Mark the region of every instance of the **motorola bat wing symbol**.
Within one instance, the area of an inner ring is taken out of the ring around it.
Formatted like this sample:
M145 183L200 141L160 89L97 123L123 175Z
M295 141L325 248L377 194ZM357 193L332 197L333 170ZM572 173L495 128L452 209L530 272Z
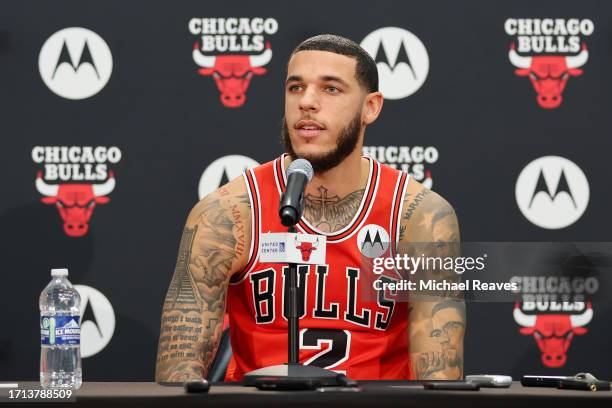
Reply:
M96 66L89 48L87 40L84 43L78 63L75 65L68 49L67 45L66 40L64 40L58 59L51 78L54 79L57 71L62 64L66 63L70 65L75 72L79 69L82 64L88 63L91 65L95 72L98 79L100 79L100 75Z
M92 308L91 302L87 302L83 315L81 319L81 326L86 321L91 321L95 326L101 338L103 335L99 326L98 320L96 318Z
M366 231L366 236L362 245L362 251L365 248L366 244L370 244L370 246L372 246L372 242L371 238L370 233L369 231Z
M379 244L381 248L384 248L380 235L379 231L376 231L376 233L373 241L370 234L370 231L366 231L366 236L362 245L362 251L368 243L372 248L375 244Z
M382 41L380 41L378 47L375 57L375 63L384 63L388 66L390 66Z
M543 192L547 194L550 198L552 201L552 197L545 179L543 173L543 169L540 169L540 170L536 184L530 200L528 208L532 208L531 207L535 198L538 193Z
M91 64L95 72L98 79L100 79L100 76L97 69L90 51L87 40L86 40L77 66L77 70L82 64L87 63Z
M373 245L377 243L379 244L382 249L383 247L383 246L379 231L376 231L376 236L375 234L374 242L371 244Z
M219 183L219 187L224 185L228 183L232 180L231 179L228 174L228 169L227 167L223 169L223 172Z
M398 53L393 69L402 62L406 64L409 67L414 79L416 80L417 78L412 65L404 44L402 40Z
M399 50L393 65L389 61L385 48L380 40L376 54L374 59L376 63L383 63L387 65L393 71L399 63L405 63L408 67L412 74L414 79L417 79L411 62L403 41L401 41Z
M54 79L56 73L60 65L67 63L74 69L73 63L65 40L64 40L57 62L51 78Z
M565 175L565 171L563 168L561 174L556 191L554 197L555 197L561 192L566 192L569 196L571 199L575 209L577 209L577 205L575 201L574 197L571 191Z
M564 192L568 194L571 199L573 204L576 209L577 205L566 178L564 169L562 169L561 173L555 193L551 193L550 189L544 177L543 170L542 168L539 173L537 182L533 192L531 198L528 208L531 208L533 202L538 193L545 192L543 193L547 194L551 201L555 200L559 193Z

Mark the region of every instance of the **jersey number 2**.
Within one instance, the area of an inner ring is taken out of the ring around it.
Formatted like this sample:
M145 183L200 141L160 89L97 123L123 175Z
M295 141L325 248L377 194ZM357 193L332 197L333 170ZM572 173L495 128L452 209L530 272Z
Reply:
M322 350L303 363L305 365L311 365L327 369L331 369L338 366L349 358L350 348L351 334L349 330L327 329L312 329L308 328L300 331L300 349L305 350ZM323 344L327 344L327 347L323 349Z

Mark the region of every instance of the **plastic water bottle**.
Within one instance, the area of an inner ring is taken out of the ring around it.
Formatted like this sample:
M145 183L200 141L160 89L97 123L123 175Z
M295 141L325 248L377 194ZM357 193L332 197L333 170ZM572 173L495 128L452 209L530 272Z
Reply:
M52 279L42 292L39 299L40 313L41 342L40 379L41 386L45 388L67 388L76 389L80 388L82 381L80 346L80 295L67 278L68 269L51 269Z

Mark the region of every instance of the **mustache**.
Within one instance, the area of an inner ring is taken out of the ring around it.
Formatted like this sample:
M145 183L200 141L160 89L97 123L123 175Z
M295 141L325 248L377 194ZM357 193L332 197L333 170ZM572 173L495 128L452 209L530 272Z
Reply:
M296 130L301 122L305 122L309 121L314 122L322 128L327 128L327 127L326 123L310 115L307 115L300 118L293 123L291 127Z

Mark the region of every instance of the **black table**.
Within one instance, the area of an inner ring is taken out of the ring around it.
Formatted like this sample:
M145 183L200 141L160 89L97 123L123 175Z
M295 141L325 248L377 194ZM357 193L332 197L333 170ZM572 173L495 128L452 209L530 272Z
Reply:
M109 407L113 408L141 406L173 407L180 406L219 407L248 405L250 407L315 407L319 408L336 406L369 407L377 408L391 406L418 407L483 407L510 406L536 408L552 406L557 408L565 406L575 408L612 407L612 391L587 391L561 390L550 388L532 388L522 387L517 381L508 389L483 388L479 391L444 391L424 390L422 386L416 383L396 381L361 381L362 392L275 391L261 391L235 383L216 383L212 385L209 393L197 395L185 393L182 387L165 386L147 382L87 382L75 393L74 404L66 401L56 404L63 406ZM19 382L19 389L40 388L37 382ZM0 389L0 402L7 403L8 389ZM33 404L39 407L57 405L49 402L45 405ZM30 405L23 398L20 402ZM24 407L20 403L14 407Z

